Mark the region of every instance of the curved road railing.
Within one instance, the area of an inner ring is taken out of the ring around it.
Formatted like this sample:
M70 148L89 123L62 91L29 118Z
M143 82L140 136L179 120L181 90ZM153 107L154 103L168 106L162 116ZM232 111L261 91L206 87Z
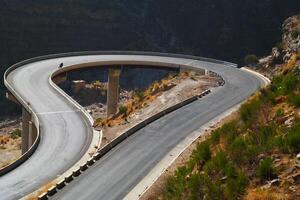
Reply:
M19 158L7 166L0 169L0 176L1 176L9 172L17 167L28 159L34 152L37 148L40 141L40 123L36 113L34 111L28 103L16 92L15 91L11 85L7 82L6 78L9 73L18 67L21 66L16 64L5 71L4 76L4 83L7 88L22 105L31 115L31 120L34 124L37 130L37 135L35 140L31 147Z

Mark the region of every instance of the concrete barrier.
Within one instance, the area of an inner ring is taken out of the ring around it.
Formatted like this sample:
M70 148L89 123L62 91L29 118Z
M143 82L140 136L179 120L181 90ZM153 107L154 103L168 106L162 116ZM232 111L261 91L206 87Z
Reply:
M88 166L92 166L95 162L94 158L92 158L94 157L90 158L87 160L87 164Z
M62 180L57 183L56 184L56 188L60 190L64 187L66 186L65 180Z
M80 166L80 171L84 172L84 171L88 169L88 165L87 164L83 164L85 165ZM94 161L94 156L93 159Z
M57 193L56 186L52 186L52 187L48 189L47 194L47 196L52 196Z
M70 183L73 179L73 177L71 173L70 175L66 176L65 179L65 183Z
M47 200L48 199L47 194L47 192L46 192L42 193L42 194L38 196L38 200Z
M72 176L74 177L78 177L81 173L80 168L77 169L72 172Z
M93 159L96 161L98 161L102 156L98 151L97 153L93 155Z

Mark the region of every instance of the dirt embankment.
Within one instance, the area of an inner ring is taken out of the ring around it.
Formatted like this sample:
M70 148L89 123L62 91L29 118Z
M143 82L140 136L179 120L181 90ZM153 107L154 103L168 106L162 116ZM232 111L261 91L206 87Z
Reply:
M0 122L0 168L2 168L8 165L17 159L21 156L21 120L19 119L14 119L10 120L7 120Z
M90 112L96 121L95 128L103 130L103 145L109 142L127 130L140 122L169 107L185 100L209 88L215 87L219 86L220 78L213 75L202 75L195 72L187 72L179 74L173 74L159 81L154 82L149 87L142 91L122 91L120 99L119 111L116 115L109 119L105 119L106 105L100 104L89 105L87 108Z

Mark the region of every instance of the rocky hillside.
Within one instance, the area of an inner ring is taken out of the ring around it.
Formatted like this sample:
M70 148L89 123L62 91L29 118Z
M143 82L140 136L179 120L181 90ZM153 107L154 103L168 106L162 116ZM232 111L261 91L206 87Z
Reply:
M71 51L94 50L146 50L185 53L217 58L242 63L243 57L247 54L255 52L259 55L267 54L272 45L280 39L280 25L285 18L299 12L300 6L298 0L290 0L283 3L282 0L243 0L192 0L188 1L178 0L113 0L109 1L99 0L92 1L76 0L46 0L42 1L30 0L1 0L0 5L0 42L1 46L0 53L1 72L10 65L26 58L45 54ZM1 115L16 112L4 101L3 94L4 88L2 84L0 91L0 105L2 109Z
M202 199L227 200L237 199L252 200L291 200L300 199L300 82L300 36L299 31L300 17L296 16L287 19L283 25L283 35L282 42L274 47L272 55L264 58L255 68L273 78L271 84L266 88L262 89L242 106L234 119L212 132L208 139L197 144L188 161L181 166L166 180L164 190L155 196L160 200Z
M277 74L289 69L289 68L293 67L297 64L297 60L300 56L300 15L294 16L285 20L282 26L283 33L282 36L282 41L276 44L276 46L272 48L272 52L269 56L262 58L255 68L257 70L261 72L266 74L267 76L272 77Z

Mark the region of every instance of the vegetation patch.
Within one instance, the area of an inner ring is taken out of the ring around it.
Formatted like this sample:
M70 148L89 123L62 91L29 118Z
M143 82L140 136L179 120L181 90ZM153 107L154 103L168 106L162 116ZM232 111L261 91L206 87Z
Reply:
M257 64L259 61L257 56L253 54L249 55L247 55L244 59L245 64L248 65L252 65L250 66Z
M258 94L254 96L247 102L241 106L238 117L220 128L212 132L211 136L206 141L199 143L186 164L176 170L175 174L168 178L163 192L157 199L196 199L219 199L226 200L239 199L243 198L250 199L254 196L260 199L266 194L255 193L250 195L249 188L258 188L263 186L270 181L275 179L283 173L282 169L288 166L283 166L275 165L278 160L272 158L275 152L283 156L294 156L300 152L300 121L298 117L300 80L297 67L293 69L285 73L274 78L271 84L266 88L262 89ZM267 197L272 196L271 192Z

